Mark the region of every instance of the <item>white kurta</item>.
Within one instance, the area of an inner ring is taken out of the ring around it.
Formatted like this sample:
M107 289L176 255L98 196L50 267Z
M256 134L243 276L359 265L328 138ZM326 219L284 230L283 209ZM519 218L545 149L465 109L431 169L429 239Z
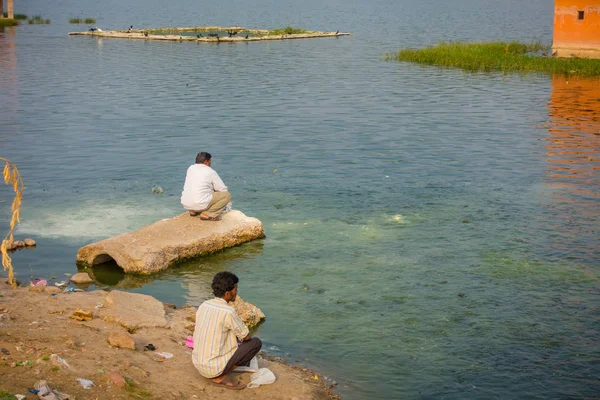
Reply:
M227 188L217 173L210 167L203 164L194 164L189 167L187 171L185 182L181 198L181 203L185 209L198 211L205 210L209 205L212 199L213 192L220 192L227 191Z

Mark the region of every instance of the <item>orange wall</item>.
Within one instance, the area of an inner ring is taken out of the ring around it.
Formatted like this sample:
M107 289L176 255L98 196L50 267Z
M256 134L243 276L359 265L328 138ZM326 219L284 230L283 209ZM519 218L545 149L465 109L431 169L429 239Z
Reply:
M556 0L555 5L554 28L554 41L555 45L560 43L564 44L570 42L597 48L600 47L600 0ZM578 20L578 11L584 11L584 20Z

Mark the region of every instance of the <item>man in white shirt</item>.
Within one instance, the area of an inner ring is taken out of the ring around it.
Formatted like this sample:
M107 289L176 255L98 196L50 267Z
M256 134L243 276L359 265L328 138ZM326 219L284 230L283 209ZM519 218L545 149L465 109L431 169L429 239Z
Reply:
M211 167L211 154L204 152L200 152L196 157L196 163L188 168L181 198L181 202L184 208L190 211L191 216L199 215L202 220L218 221L227 204L231 201L231 195L223 182L217 173Z
M193 364L204 377L211 379L211 383L224 388L236 390L243 389L245 385L229 374L238 366L248 366L253 357L259 352L262 346L260 339L251 336L248 329L232 306L227 304L236 300L239 280L237 276L230 272L224 271L216 274L213 279L212 286L213 292L216 297L201 304L196 313L196 324L193 338L194 346L192 357Z

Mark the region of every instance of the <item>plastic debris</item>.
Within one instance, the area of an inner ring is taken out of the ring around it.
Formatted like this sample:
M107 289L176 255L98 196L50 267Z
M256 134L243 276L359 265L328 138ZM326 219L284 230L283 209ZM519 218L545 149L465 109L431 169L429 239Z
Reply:
M193 338L192 336L188 336L185 343L186 345L186 347L193 349L194 347L194 343Z
M157 352L156 354L166 359L169 359L173 357L174 355L172 353L164 352Z
M255 372L259 371L258 359L255 355L251 360L249 364L249 366L239 366L234 369L234 371L239 372Z
M17 399L18 400L22 400L26 399L26 395L17 394L15 395L14 395Z
M37 279L35 282L33 281L30 282L30 286L36 287L35 286L41 287L46 286L47 286L48 283L47 280L45 280Z
M35 383L35 391L27 390L32 393L37 394L38 398L44 400L69 400L70 396L66 394L53 390L44 379Z
M67 368L71 368L70 367L66 360L62 358L56 354L52 354L51 357L52 360L57 362L57 363L61 364Z
M64 287L68 285L68 282L66 281L63 281L59 282L55 282L54 285L58 287Z
M276 378L272 371L267 368L260 368L258 372L253 373L251 376L251 382L245 387L250 388L256 388L260 386L260 385L271 384L275 382Z
M32 365L33 363L33 362L29 360L24 360L26 361L18 362L14 362L15 366L21 366Z
M155 185L152 189L152 193L158 194L162 194L163 192L163 190L161 186L157 185Z
M81 384L84 389L90 389L95 386L94 382L93 381L81 378L77 378L76 381L77 381Z
M62 293L82 292L84 292L84 290L76 288L69 287L62 291L64 292Z

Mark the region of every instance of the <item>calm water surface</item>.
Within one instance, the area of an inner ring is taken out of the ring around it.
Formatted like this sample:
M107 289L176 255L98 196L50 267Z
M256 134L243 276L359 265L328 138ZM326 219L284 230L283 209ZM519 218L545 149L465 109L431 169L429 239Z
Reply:
M241 276L240 296L262 308L268 318L258 333L270 351L318 370L339 382L338 391L345 399L421 399L592 398L600 394L599 255L600 82L539 75L475 74L383 61L384 53L449 40L510 39L552 41L553 1L392 1L196 2L185 0L169 2L64 0L51 3L35 0L18 2L16 12L52 18L52 25L19 27L0 32L0 154L18 164L27 187L17 237L31 236L40 243L35 250L14 253L18 278L63 276L75 272L75 253L80 246L180 213L179 198L186 169L201 149L213 153L214 165L232 192L235 207L263 221L267 238L145 278L125 277L111 270L97 270L98 287L117 287L153 295L165 302L197 304L209 296L209 280L215 272L228 269ZM96 18L101 29L212 25L274 28L289 25L321 30L353 32L354 36L335 39L218 45L111 40L67 36L68 31L88 29L66 23L75 16ZM4 186L2 193L2 226L6 227L10 190ZM162 196L151 193L154 184L164 188Z

